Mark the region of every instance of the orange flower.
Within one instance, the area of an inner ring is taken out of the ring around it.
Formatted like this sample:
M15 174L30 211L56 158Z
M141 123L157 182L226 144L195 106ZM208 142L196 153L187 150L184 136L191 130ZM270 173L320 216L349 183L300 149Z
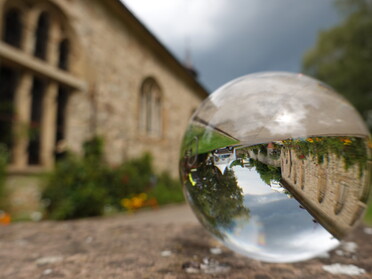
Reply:
M129 210L137 209L142 207L146 205L145 201L148 199L148 195L145 193L141 193L129 199L127 198L122 199L121 201L121 205L125 208Z
M136 209L140 208L141 207L142 207L144 200L137 196L135 197L133 197L131 201L132 201L132 207Z
M311 143L315 142L314 141L312 138L308 138L305 140Z
M344 145L349 145L353 142L351 140L347 138L344 138L340 140L342 141Z
M150 207L154 208L158 207L158 202L156 198L152 198L148 199L145 203L146 206L152 206Z
M9 225L11 222L11 217L8 213L4 212L0 212L0 225Z

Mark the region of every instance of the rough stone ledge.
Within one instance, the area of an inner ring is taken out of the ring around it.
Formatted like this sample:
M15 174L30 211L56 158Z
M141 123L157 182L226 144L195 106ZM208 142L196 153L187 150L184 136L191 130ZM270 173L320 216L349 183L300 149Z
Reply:
M358 278L363 279L372 278L372 228L359 227L341 246L320 258L293 264L270 264L249 259L235 254L218 243L198 224L187 206L177 205L150 211L144 211L132 214L100 219L98 218L61 222L44 221L39 223L19 223L0 228L0 279L66 278L83 279L87 278L106 279L115 278L136 279L229 278L235 279L252 278L256 279L325 278Z

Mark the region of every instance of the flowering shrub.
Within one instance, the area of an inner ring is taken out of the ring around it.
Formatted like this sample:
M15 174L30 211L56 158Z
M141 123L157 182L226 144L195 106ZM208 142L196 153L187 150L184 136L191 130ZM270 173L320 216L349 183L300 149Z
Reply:
M144 207L148 207L150 206L154 208L158 206L158 203L156 198L149 198L149 196L145 193L141 193L139 194L134 196L130 198L125 198L121 200L121 203L124 208L128 210L133 210L138 209Z
M7 213L3 211L0 211L0 225L6 225L10 224L11 220L11 216Z
M282 141L285 146L294 147L296 151L298 158L303 159L310 155L316 157L319 164L327 160L330 154L333 154L344 160L345 170L354 165L359 165L359 173L362 177L363 171L366 167L368 158L368 153L367 151L368 145L362 138L352 137L339 137L333 136L331 137L309 137L304 140L296 139L289 139Z
M58 220L69 219L101 215L106 201L107 191L104 186L105 182L106 167L100 161L90 160L86 158L81 159L73 155L70 155L57 164L55 170L51 173L47 179L47 184L42 194L42 198L46 207L47 217Z
M183 201L183 196L179 182L173 179L166 173L158 175L153 171L152 164L152 159L150 155L146 154L140 158L128 161L115 168L110 167L104 163L103 156L103 142L96 138L84 144L85 156L82 158L70 154L65 159L58 163L55 169L48 178L42 197L46 206L47 217L59 220L103 215L105 208L109 208L115 211L128 210L133 210L144 207L155 207L159 204L163 204Z

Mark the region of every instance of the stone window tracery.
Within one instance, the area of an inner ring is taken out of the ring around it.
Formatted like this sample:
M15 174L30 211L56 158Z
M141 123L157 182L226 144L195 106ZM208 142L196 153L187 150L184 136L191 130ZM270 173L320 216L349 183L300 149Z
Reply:
M319 168L318 173L318 180L317 184L318 190L318 202L321 203L323 202L327 193L327 173L325 169L323 168Z
M59 52L58 67L63 70L68 70L69 58L69 48L70 48L68 39L63 39L59 44Z
M45 1L33 1L33 5L29 5L29 1L17 0L7 0L0 5L1 38L0 47L0 143L5 144L11 153L10 169L21 170L28 166L49 167L53 165L57 155L57 147L66 139L66 120L69 97L73 91L82 91L86 84L72 73L71 55L75 56L73 60L76 61L76 49L71 39L71 32L66 17L61 9L51 2Z
M341 213L341 212L344 207L347 195L348 189L347 185L344 183L342 181L338 187L337 198L336 203L334 208L334 212L336 215Z
M140 115L139 126L141 133L147 136L152 137L160 137L162 133L162 107L161 92L160 88L157 83L153 78L148 78L143 81L141 88L140 105Z
M28 163L31 165L36 165L40 164L40 150L41 132L43 113L42 108L45 91L46 87L46 83L42 80L34 78L32 87L31 92L31 110L29 136L28 155L29 153Z
M37 23L37 26L35 32L35 42L34 55L39 58L45 60L46 60L46 57L48 48L48 44L50 24L50 18L47 12L42 12L39 16Z
M22 37L23 33L23 26L21 16L21 12L19 9L15 8L9 8L4 14L3 32L2 39L5 42L15 47L20 48L21 48Z
M18 79L18 75L16 71L8 67L2 66L0 69L0 142L6 146L9 151L12 147L12 126L14 118L14 93Z

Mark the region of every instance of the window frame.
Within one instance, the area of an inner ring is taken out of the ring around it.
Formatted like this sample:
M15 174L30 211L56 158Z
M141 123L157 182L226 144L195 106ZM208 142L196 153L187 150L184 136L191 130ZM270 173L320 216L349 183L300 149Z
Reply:
M162 92L161 88L155 78L151 77L147 77L142 81L140 90L139 113L139 129L140 135L149 138L157 139L161 139L164 133L163 128L163 101Z
M19 81L15 87L13 104L15 108L16 117L12 124L12 137L13 145L10 151L12 159L7 170L19 172L48 169L52 167L56 158L55 152L57 144L57 128L58 108L58 96L61 87L68 89L64 91L70 96L73 92L86 91L86 83L78 77L71 61L76 61L76 51L77 47L70 27L65 12L52 1L39 2L31 6L25 1L8 0L0 7L1 13L0 59L2 67L14 69L20 77ZM32 81L37 78L45 83L42 100L40 101L42 113L40 121L40 147L38 163L30 163L29 145L31 141L29 133L32 125L31 121L32 99ZM22 15L21 19L23 26L28 26L27 30L23 28L20 41L20 48L5 41L6 13L13 9L19 10ZM36 46L36 35L39 19L44 15L49 18L48 29L48 41L42 42L47 47L44 58L35 56ZM61 54L63 42L67 42L65 53ZM63 123L65 127L68 120L64 119ZM67 137L66 130L63 134ZM67 105L62 108L66 110Z

